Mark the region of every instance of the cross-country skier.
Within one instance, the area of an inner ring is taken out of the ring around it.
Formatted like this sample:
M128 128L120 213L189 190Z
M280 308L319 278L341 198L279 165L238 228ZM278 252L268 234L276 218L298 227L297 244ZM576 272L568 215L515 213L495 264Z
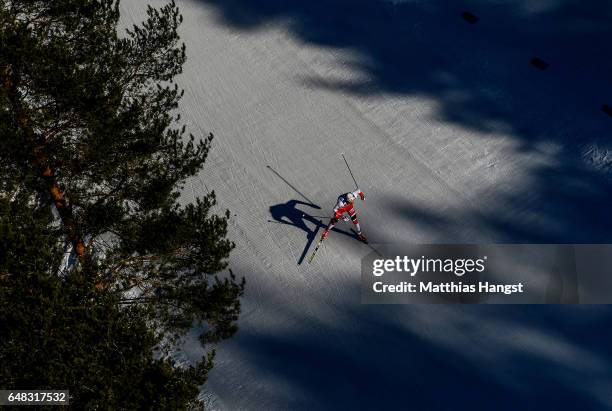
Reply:
M359 188L358 190L340 195L334 208L334 215L331 219L329 224L323 233L320 240L324 240L327 236L329 232L341 218L345 221L349 221L349 218L343 217L343 213L347 213L355 226L357 233L357 239L363 242L367 242L366 238L361 232L360 225L353 204L357 196L359 196L363 202L365 199L365 195Z

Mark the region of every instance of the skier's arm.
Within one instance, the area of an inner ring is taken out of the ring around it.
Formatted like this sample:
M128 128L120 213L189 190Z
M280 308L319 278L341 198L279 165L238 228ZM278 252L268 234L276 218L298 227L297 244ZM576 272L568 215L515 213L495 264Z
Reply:
M342 213L339 211L345 204L339 199L333 209L334 217L333 215L332 221L335 220L334 225L341 217Z
M339 209L341 208L341 203L340 205L339 201L333 209L334 217L337 221L340 217Z
M333 209L334 214L337 214L339 209L345 206L347 204L342 201L342 197L339 197L337 202Z
M363 202L364 198L365 200L365 194L359 189L358 189L351 193L356 197L359 196Z

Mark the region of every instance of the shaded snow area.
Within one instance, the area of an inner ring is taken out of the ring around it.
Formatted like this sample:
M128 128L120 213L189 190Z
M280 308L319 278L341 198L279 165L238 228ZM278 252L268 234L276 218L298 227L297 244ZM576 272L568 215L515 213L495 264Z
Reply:
M612 243L611 116L602 111L603 104L612 105L612 2L600 0L495 1L271 0L179 0L185 22L180 29L189 58L179 81L186 91L180 110L191 132L217 135L203 172L186 184L185 201L214 189L221 207L231 209L230 236L238 244L230 263L234 271L248 280L238 336L218 346L217 362L203 393L214 409L426 409L431 410L612 409L612 310L605 306L360 306L360 260L370 249L351 238L349 223L340 222L311 265L301 261L323 229L317 215L328 215L338 195L355 187L339 154L344 151L367 198L356 205L364 232L372 242L457 242ZM121 3L124 21L137 23L144 18L145 1L125 0ZM189 338L181 355L188 361L202 354L195 338ZM460 17L465 10L479 18L474 25ZM543 70L529 63L535 57L550 65Z

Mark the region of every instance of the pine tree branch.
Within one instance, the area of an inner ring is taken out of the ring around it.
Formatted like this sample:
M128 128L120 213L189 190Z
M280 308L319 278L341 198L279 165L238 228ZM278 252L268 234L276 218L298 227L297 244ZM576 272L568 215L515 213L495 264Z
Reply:
M176 304L171 302L177 300L166 299L158 297L133 297L135 298L130 298L118 300L122 304L140 304L144 303L153 302L173 307L180 310L185 308L184 306Z
M128 269L130 265L138 264L143 265L148 263L152 263L163 260L169 257L179 257L186 254L182 249L176 249L176 250L163 254L136 256L129 257L117 262L111 270L110 276L105 276L108 278L110 277L109 281L114 281L111 279L119 276L122 270ZM146 278L135 276L127 283L127 285L116 291L120 293L128 291L134 287L138 287L141 291L146 292L141 286L145 284L150 285L149 290L152 290L162 284L158 277L146 277Z

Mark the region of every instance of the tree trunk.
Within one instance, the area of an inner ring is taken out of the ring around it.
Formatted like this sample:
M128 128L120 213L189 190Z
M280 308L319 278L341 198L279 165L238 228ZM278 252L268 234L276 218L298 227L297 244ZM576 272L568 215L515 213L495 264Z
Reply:
M39 168L41 177L47 182L48 191L61 219L68 236L67 240L71 242L79 260L84 256L86 248L82 236L79 232L74 220L71 207L70 207L64 194L57 183L56 176L54 169L50 166L48 157L44 152L45 146L45 142L36 136L28 116L21 103L17 87L16 76L10 66L6 66L2 72L2 86L7 95L15 113L18 126L24 134L27 146L32 147L33 161L34 165Z

